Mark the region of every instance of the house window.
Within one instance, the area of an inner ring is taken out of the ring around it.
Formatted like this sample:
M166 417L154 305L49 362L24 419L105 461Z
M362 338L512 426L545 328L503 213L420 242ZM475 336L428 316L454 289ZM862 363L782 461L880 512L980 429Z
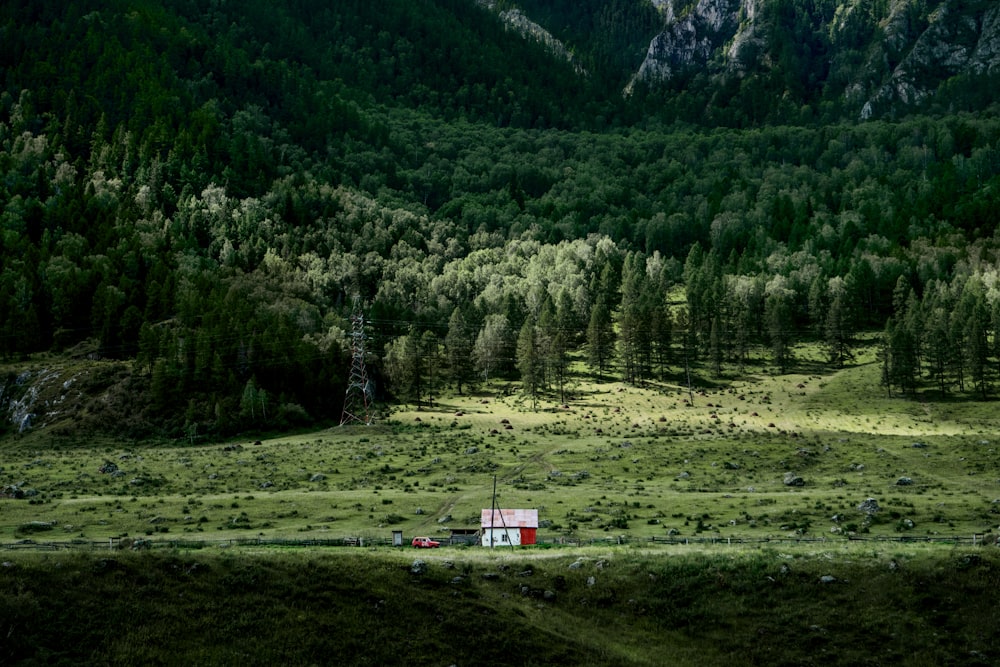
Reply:
M502 534L501 541L507 543L505 542L509 542L509 537L507 533L505 532L506 533Z

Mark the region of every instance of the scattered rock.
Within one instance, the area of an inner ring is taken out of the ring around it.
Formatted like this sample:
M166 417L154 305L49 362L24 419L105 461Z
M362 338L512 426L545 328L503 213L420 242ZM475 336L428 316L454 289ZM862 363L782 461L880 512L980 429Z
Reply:
M913 484L912 478L905 476L898 478L895 484L898 486L907 486Z
M830 584L838 582L837 578L831 575L824 575L819 578L820 583L826 584Z
M320 473L316 473L311 476L309 480L311 482L318 482L323 481L327 478L324 474Z
M870 515L879 512L881 509L876 499L873 498L869 498L858 505L858 510L863 513Z
M417 559L412 562L410 569L412 574L420 575L426 573L428 567L425 561Z
M569 565L569 569L579 569L583 567L584 563L584 561L580 560L576 560L578 561L575 561Z
M23 499L25 496L25 492L18 485L10 485L6 486L0 487L0 498L17 499Z
M784 485L789 486L804 486L805 482L803 478L792 472L785 472L783 480Z

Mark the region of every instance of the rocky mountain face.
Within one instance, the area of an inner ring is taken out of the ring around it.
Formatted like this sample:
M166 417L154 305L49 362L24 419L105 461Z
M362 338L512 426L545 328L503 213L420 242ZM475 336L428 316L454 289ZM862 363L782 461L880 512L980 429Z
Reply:
M845 92L849 97L862 102L860 116L866 119L901 103L905 105L921 102L948 78L962 75L971 76L1000 72L1000 3L945 0L929 12L922 30L913 30L913 9L915 2L895 2L885 20L880 22L883 38L872 45L872 53L865 71L882 74L869 87L859 81Z
M778 30L789 13L803 14L802 8L810 9L813 35L822 37L823 49L813 57L826 57L831 64L827 74L836 75L822 82L827 94L836 93L855 106L863 119L922 102L950 77L1000 72L1000 3L969 0L845 0L835 3L803 3L761 0L698 0L693 6L679 0L662 4L666 28L651 41L646 57L626 91L626 95L637 81L663 83L680 72L703 68L716 76L745 76L773 67L779 62L775 55L790 45L776 42L782 38L802 38L801 33ZM688 4L680 13L676 6ZM853 60L858 66L848 69Z
M653 39L623 92L629 97L640 84L648 88L679 87L699 74L701 84L725 86L753 77L778 77L798 83L784 92L804 103L826 100L841 102L860 119L885 116L927 102L947 81L957 78L973 79L987 75L1000 76L1000 4L994 0L653 0L663 19L663 28Z
M569 49L558 39L547 30L527 16L523 11L517 8L503 9L498 7L496 0L476 0L477 4L491 11L496 12L505 25L510 29L516 31L526 38L537 40L546 46L550 53L572 64L578 73L585 74L585 70L575 60Z
M702 0L692 9L679 14L669 0L659 5L664 15L665 27L650 43L645 59L625 89L626 95L630 94L638 81L653 83L668 81L677 75L691 70L704 69L723 52L736 50L753 38L757 0Z

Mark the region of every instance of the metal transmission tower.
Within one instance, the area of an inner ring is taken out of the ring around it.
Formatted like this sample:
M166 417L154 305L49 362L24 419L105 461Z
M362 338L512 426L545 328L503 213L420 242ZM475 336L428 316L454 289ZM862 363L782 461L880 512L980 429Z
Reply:
M372 407L372 388L365 367L365 319L362 311L360 298L355 296L351 318L352 328L351 336L352 358L351 374L346 393L340 425L357 422L369 425L373 422Z

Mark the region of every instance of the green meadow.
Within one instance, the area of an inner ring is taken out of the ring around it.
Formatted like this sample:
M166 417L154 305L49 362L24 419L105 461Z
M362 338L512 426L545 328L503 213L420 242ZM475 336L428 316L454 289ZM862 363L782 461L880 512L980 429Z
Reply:
M452 529L477 528L480 511L495 502L502 507L538 508L541 542L648 541L652 538L746 540L785 538L843 540L853 537L991 537L999 519L1000 477L997 472L998 419L993 402L891 399L878 385L878 366L866 361L836 372L765 375L720 380L712 386L596 384L579 378L567 403L541 402L534 406L509 386L499 384L471 395L446 395L427 407L395 406L373 425L336 426L321 431L223 442L182 441L143 443L32 434L4 442L0 483L23 490L25 498L0 500L0 538L4 543L139 538L154 540L315 539L361 538L375 544L402 530L407 541L416 534L447 537ZM868 498L876 501L877 512L858 509Z
M1000 580L1000 555L995 548L999 491L995 408L990 402L893 399L878 388L878 364L863 358L845 370L725 378L700 386L600 384L577 377L568 402L532 404L511 386L496 384L471 395L443 395L433 405L384 407L376 424L223 442L183 441L141 443L34 432L4 441L0 484L23 493L0 504L0 664L223 665L287 664L514 665L990 665L1000 656L999 625L992 598ZM480 511L495 502L500 506L539 509L539 546L498 549L449 545L430 551L391 547L392 532L446 538L452 529L476 528ZM324 547L348 538L361 548Z

